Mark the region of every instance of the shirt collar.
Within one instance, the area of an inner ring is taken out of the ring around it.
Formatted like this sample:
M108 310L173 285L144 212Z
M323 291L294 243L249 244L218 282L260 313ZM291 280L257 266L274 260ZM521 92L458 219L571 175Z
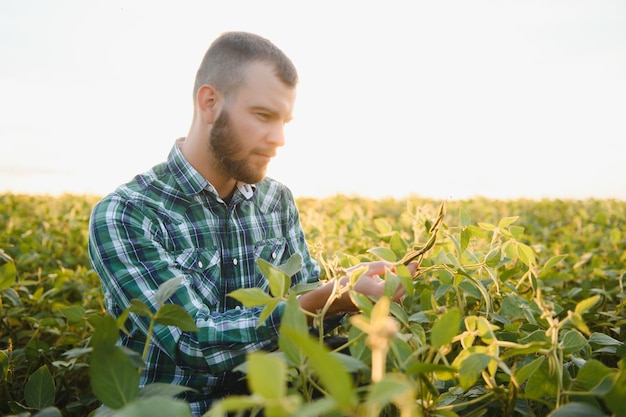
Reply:
M199 173L186 159L182 153L180 145L185 138L178 138L168 156L168 165L176 180L184 192L189 195L197 194L205 189L218 197L217 192L211 183ZM256 189L256 185L237 181L237 190L242 194L245 199L251 199Z

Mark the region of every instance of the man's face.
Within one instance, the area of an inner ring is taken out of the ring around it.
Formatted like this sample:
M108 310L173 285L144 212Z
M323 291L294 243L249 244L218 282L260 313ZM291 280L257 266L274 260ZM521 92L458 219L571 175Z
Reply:
M265 176L269 162L276 154L277 148L284 145L284 126L291 118L295 97L295 90L286 86L274 75L272 67L266 64L258 63L250 66L247 71L247 81L237 92L236 96L223 107L213 124L209 136L209 153L215 169L226 179L233 179L250 184L259 183Z

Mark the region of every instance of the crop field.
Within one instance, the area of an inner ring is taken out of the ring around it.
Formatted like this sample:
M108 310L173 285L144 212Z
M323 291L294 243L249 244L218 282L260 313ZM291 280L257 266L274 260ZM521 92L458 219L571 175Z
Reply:
M476 199L449 202L418 198L372 200L358 197L337 196L321 199L299 198L297 202L310 251L322 268L322 280L333 280L361 261L384 259L396 266L384 276L390 288L402 284L407 293L401 304L390 302L390 291L376 301L350 292L361 312L348 317L327 334L343 337L344 344L333 349L324 344L324 332L313 336L295 297L311 288L289 286L289 277L300 269L297 257L282 265L258 264L269 283L270 294L245 289L231 295L247 307L262 306L264 318L280 303L286 304L277 352L257 352L238 368L247 375L251 395L229 397L216 403L206 416L238 415L293 416L438 416L443 417L516 416L626 416L626 305L623 281L626 277L626 202L613 200L500 200ZM99 279L88 263L87 225L96 197L68 195L58 197L0 194L0 415L39 416L191 416L186 405L174 397L187 388L178 386L138 386L142 358L115 345L119 330L124 332L124 317L116 320L105 313ZM160 308L156 312L137 301L126 313L148 316L152 322L180 327L184 331L195 331L195 322L167 300L181 282L174 279L157 292ZM409 259L421 263L415 277L404 266ZM328 325L323 310L313 318L319 328ZM349 286L334 291L351 291Z

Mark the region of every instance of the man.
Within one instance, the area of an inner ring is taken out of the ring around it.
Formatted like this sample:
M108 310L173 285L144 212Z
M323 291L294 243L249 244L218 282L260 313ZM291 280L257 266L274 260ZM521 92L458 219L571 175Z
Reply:
M231 394L237 382L229 371L245 360L245 355L251 351L276 349L283 307L279 308L257 329L260 308L244 308L228 293L240 288L260 287L268 291L268 285L255 264L260 257L278 266L296 252L303 258L303 269L292 278L292 285L319 280L319 268L309 253L292 193L282 184L265 176L267 165L284 143L284 125L292 119L298 79L295 67L282 51L266 39L252 34L236 32L223 34L211 44L198 70L194 88L194 114L188 134L175 142L167 161L118 188L95 206L90 220L89 253L94 268L100 276L107 310L116 318L136 298L157 309L154 295L159 285L171 278L184 275L182 286L169 301L183 306L196 322L199 332L183 332L172 326L155 325L153 340L147 350L146 366L141 372L141 384L164 382L192 387L198 392L185 396L196 416L208 411L213 400ZM129 320L130 335L121 337L120 344L142 353L148 330L148 319L131 314ZM385 273L386 263L374 262L353 288L366 295L381 295L384 283L377 275ZM330 295L332 284L326 284L301 296L298 301L304 310L314 312L322 308ZM332 303L331 314L356 310L347 295ZM404 294L400 287L394 297L400 299Z

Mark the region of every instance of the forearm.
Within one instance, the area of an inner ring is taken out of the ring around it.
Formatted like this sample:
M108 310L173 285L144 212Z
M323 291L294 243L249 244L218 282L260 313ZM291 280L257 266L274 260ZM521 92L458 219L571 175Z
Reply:
M301 296L298 301L302 309L313 314L318 314L323 310L331 297L334 297L326 311L326 315L330 316L341 313L348 312L352 312L357 310L355 306L350 299L346 286L346 279L329 282L320 287ZM310 316L308 321L311 321Z
M353 312L358 310L352 301L350 294L351 290L366 296L379 297L383 295L385 285L385 281L379 277L384 274L390 266L389 262L377 262L365 263L350 269L347 276L332 281L313 291L301 296L299 300L301 308L313 314L317 314L324 309L327 303L331 300L328 308L325 312L327 316L347 312ZM400 300L404 293L404 289L400 285L393 296L393 300ZM350 283L350 275L357 272L360 274L352 286Z

